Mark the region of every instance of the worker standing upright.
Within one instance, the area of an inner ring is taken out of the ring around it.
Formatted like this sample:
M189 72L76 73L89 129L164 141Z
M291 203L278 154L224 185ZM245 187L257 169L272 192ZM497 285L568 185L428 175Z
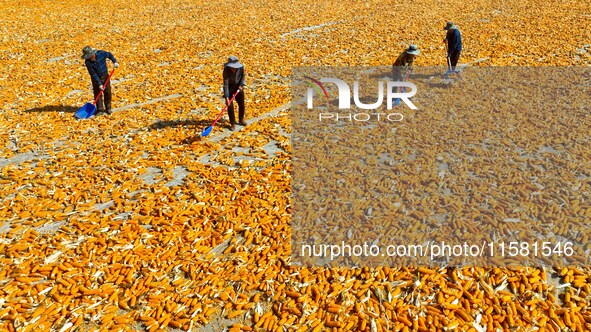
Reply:
M444 28L447 32L446 37L443 41L445 44L447 41L447 46L448 70L449 72L458 73L456 70L456 67L459 60L462 49L462 39L461 34L459 30L456 25L452 22L448 22Z

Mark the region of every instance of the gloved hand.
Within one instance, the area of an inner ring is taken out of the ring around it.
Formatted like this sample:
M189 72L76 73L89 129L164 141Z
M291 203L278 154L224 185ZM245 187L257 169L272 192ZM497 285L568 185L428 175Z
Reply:
M105 86L101 85L99 87L100 90L104 91L104 87Z
M118 62L115 62L113 65L114 68L118 68L119 66Z

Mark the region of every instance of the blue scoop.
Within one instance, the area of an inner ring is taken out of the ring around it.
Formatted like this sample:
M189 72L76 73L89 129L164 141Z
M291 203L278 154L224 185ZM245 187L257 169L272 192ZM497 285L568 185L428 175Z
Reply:
M74 116L78 119L85 119L89 118L95 114L96 110L96 106L92 103L86 103L85 105L81 107L78 111L75 112Z

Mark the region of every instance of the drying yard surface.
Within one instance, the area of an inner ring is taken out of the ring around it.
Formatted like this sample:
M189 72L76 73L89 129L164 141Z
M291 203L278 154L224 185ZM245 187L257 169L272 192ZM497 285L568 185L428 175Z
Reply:
M422 0L413 2L355 1L123 1L119 2L0 0L0 195L0 331L116 331L121 330L208 331L591 331L591 269L582 266L488 268L478 267L299 267L291 263L291 163L290 76L292 66L388 66L412 42L422 50L416 66L444 66L443 26L449 19L457 23L465 39L461 62L479 66L590 66L591 58L590 6L587 1L448 1ZM588 112L576 118L565 109L552 111L559 126L573 128L562 136L537 134L530 150L544 163L564 164L565 173L553 168L551 189L530 201L529 210L582 227L591 217L591 171ZM121 65L113 77L114 113L77 121L72 114L92 97L89 78L80 56L85 44L112 52ZM222 109L221 86L222 65L233 54L247 67L247 126L231 133L223 120L206 139L199 135ZM445 155L433 154L438 171L435 181L450 179ZM484 176L512 163L473 164L473 172ZM465 137L478 138L485 124L463 123ZM429 142L433 134L427 128L413 131L413 140ZM416 218L438 221L444 211L429 214L425 209ZM509 157L519 155L510 141L506 145ZM491 190L500 203L506 192ZM569 146L572 158L565 158L563 147ZM503 170L518 180L518 171ZM500 218L515 221L508 211ZM577 227L561 231L577 233Z

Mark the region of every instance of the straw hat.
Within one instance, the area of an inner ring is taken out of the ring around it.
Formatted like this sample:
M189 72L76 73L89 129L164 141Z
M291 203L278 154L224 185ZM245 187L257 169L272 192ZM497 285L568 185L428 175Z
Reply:
M449 20L446 25L443 29L446 30L450 30L457 29L457 27L453 22L449 22Z
M420 54L420 50L418 49L417 45L413 44L411 44L407 50L404 51L408 54L414 55L418 55Z
M82 58L84 59L88 59L91 57L95 54L97 50L89 46L85 46L82 51L83 53Z
M243 66L243 64L241 64L236 56L230 56L228 59L228 63L227 61L226 66L233 68L242 68Z

